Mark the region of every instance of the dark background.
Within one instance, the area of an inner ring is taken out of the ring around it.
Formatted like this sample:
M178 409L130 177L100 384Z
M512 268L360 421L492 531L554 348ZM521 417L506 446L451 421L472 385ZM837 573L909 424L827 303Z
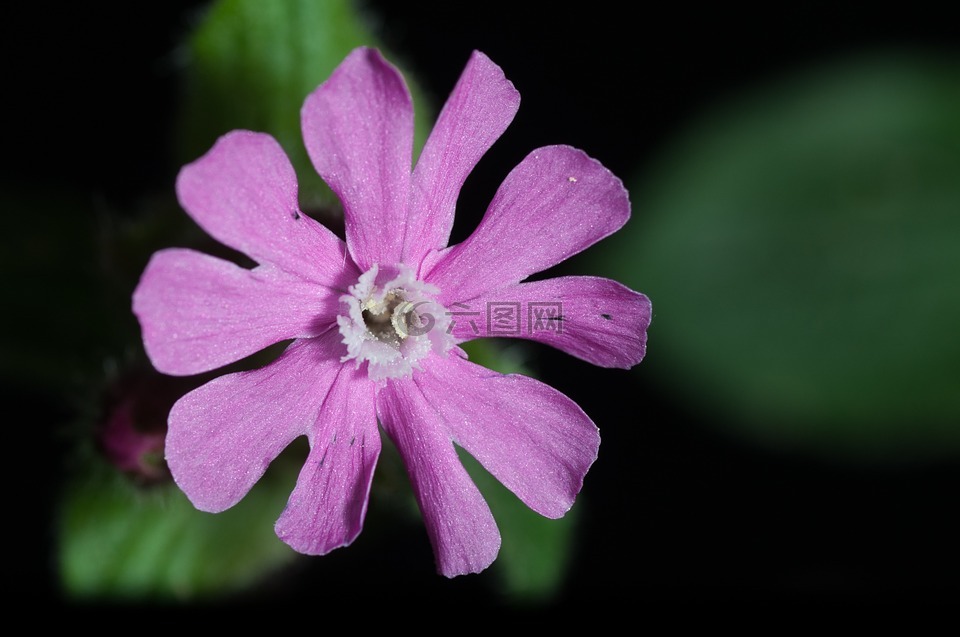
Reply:
M960 469L955 462L905 467L855 467L757 447L725 435L695 407L697 396L669 394L643 368L633 373L596 369L552 351L538 350L541 377L576 400L601 428L601 456L587 477L576 559L559 603L627 604L687 600L798 600L955 599L959 524L953 519ZM888 13L845 7L798 7L740 13L719 7L640 8L627 15L627 3L594 1L567 8L562 3L482 2L466 10L416 3L366 0L386 45L418 77L427 94L439 105L454 84L471 49L481 49L503 68L523 96L517 119L467 182L454 238L465 236L506 173L530 150L543 144L564 143L582 148L625 179L638 175L685 123L712 104L763 81L852 51L894 47L960 50L956 21L915 4ZM85 192L115 210L132 209L144 193L171 188L177 168L169 143L178 88L178 46L205 3L164 2L123 10L18 8L4 26L6 73L4 178L43 192ZM470 577L449 581L435 575L424 529L403 527L392 540L361 551L344 549L268 582L239 600L324 600L328 594L346 600L407 599L452 605L503 601L486 583ZM45 435L70 415L71 403L51 390L10 380L14 407L29 409L31 426ZM41 444L44 524L50 525L62 475L63 444L52 437ZM23 589L60 594L48 558ZM655 319L649 338L648 360L659 355ZM49 531L42 532L43 551L51 552ZM56 220L37 218L55 232ZM634 210L634 224L645 212Z

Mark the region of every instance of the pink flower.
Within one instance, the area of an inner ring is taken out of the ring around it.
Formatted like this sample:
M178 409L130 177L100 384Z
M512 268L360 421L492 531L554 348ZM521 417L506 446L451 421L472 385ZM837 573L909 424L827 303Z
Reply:
M171 409L165 455L175 481L199 510L218 512L237 504L291 440L306 434L311 447L307 461L275 529L280 538L301 553L322 554L351 543L361 531L373 473L381 447L378 421L403 456L441 571L446 576L482 571L497 557L501 538L488 506L459 461L454 443L469 452L530 508L547 517L560 518L571 506L600 447L597 427L572 400L539 381L519 375L503 375L469 362L458 344L477 336L510 334L543 342L600 366L628 368L642 360L651 307L647 298L613 281L594 277L567 277L523 283L525 278L560 262L621 228L629 217L629 198L621 182L598 162L570 146L550 146L533 151L505 178L476 231L464 242L447 248L458 193L470 171L516 115L520 96L498 67L480 52L473 53L411 173L413 114L410 95L400 74L373 49L355 49L302 106L303 137L314 167L344 204L346 243L299 210L295 172L277 141L265 134L237 130L222 137L207 154L182 169L175 186L182 206L207 233L257 262L252 270L188 249L168 249L153 255L132 298L147 352L157 370L177 376L213 370L283 340L295 339L277 360L261 369L222 376L182 397Z

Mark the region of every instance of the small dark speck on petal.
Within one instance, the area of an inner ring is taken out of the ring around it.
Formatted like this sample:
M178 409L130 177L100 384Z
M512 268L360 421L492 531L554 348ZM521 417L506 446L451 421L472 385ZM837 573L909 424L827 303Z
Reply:
M301 216L299 212L300 211L295 210L292 212L292 216L294 220L299 220Z
M356 441L356 437L354 436L352 436L349 445L352 446L354 445Z
M612 316L609 314L604 313L600 315L602 316L601 317L607 320L612 320Z

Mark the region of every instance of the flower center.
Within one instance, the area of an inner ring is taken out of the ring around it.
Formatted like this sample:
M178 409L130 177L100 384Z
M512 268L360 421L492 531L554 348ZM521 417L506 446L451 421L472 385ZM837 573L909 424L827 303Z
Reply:
M403 298L403 290L393 290L388 293L382 304L367 303L362 306L362 317L367 330L379 341L399 346L400 342L409 336L411 321L419 324L419 315L414 312L414 305Z
M409 377L423 359L431 353L445 354L453 344L453 338L448 332L449 318L444 308L433 299L438 292L435 287L417 280L410 269L402 265L395 269L396 275L392 278L384 276L378 265L373 265L340 299L347 309L338 318L339 329L348 352L341 361L356 360L358 366L366 360L370 379L381 381L390 378Z

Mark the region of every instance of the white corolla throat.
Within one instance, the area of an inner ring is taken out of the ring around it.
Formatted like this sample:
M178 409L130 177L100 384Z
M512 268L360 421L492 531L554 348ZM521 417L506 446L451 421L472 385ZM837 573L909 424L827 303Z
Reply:
M367 360L369 377L376 381L410 376L422 360L432 352L444 355L452 346L455 340L448 332L450 317L445 308L434 300L439 291L433 286L417 280L410 268L401 265L394 269L395 275L392 279L382 276L378 265L374 264L339 300L346 306L346 311L338 317L338 326L348 353L341 361L355 360L358 366Z

